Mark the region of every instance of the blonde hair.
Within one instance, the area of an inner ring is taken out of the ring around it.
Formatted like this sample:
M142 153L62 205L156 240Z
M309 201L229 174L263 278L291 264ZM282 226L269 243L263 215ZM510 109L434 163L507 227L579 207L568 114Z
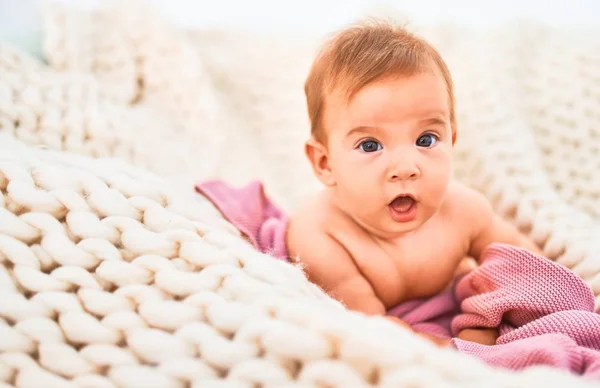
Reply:
M323 140L325 133L322 122L326 104L325 97L333 92L341 92L348 102L361 89L371 83L388 77L401 75L408 76L414 75L434 67L438 68L447 86L453 142L456 134L453 84L449 70L440 55L430 44L399 26L385 22L372 20L340 31L324 44L312 65L305 83L305 91L312 135L318 140Z

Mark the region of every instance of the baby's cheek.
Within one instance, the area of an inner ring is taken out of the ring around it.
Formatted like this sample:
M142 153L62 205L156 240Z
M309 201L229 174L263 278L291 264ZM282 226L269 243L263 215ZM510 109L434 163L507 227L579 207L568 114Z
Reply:
M439 204L443 201L449 184L450 178L450 172L444 171L438 171L435 175L431 174L428 178L425 190L426 194L431 200L431 201Z

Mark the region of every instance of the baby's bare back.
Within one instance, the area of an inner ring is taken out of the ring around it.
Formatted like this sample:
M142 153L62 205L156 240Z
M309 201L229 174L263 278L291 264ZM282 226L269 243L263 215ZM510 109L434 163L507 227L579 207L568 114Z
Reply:
M330 283L346 281L349 276L363 277L386 309L410 299L434 296L444 290L453 278L460 263L467 255L470 242L470 227L461 215L456 190L451 188L446 201L438 213L416 230L406 235L387 240L373 236L328 201L326 195L318 196L309 202L292 217L288 234L288 248L292 256L299 256L299 261L305 265L310 279L335 296L338 285ZM353 306L353 294L351 290L340 295L347 305ZM321 252L331 252L321 257ZM360 279L353 279L357 285ZM340 249L333 249L332 245Z

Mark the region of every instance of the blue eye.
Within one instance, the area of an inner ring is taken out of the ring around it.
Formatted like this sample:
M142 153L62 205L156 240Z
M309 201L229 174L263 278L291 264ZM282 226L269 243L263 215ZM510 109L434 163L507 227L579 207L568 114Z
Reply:
M420 147L430 148L431 147L438 141L436 137L434 135L430 134L426 134L419 137L416 142L416 145Z
M359 144L359 148L363 151L369 153L377 151L382 149L382 148L381 144L376 141L372 140L368 140L364 141Z

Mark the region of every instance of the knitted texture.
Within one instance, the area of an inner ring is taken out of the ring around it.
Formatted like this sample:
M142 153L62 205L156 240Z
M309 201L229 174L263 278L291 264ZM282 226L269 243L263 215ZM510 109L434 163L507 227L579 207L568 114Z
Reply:
M256 36L232 31L181 31L173 28L142 4L128 2L104 3L98 11L84 13L52 4L46 15L45 46L49 65L42 64L13 49L0 45L0 246L2 302L0 306L0 382L19 387L94 387L355 386L585 386L587 382L554 370L535 368L513 374L497 370L456 352L437 349L387 321L347 312L308 282L298 269L254 251L202 196L193 197L193 183L216 175L235 183L259 177L278 203L288 210L318 185L302 155L302 143L309 130L301 87L320 38ZM456 177L488 195L495 208L540 244L548 257L571 268L600 295L600 272L597 201L600 191L600 153L596 152L600 129L600 87L596 69L600 40L596 31L557 31L540 26L513 26L477 33L451 25L418 30L435 44L449 61L457 86L459 133L455 166Z
M399 317L416 331L447 338L455 337L464 330L483 328L498 328L497 347L475 344L454 338L452 343L460 350L480 358L493 365L521 369L535 365L549 365L600 380L600 314L594 311L594 295L588 286L575 274L563 266L520 248L502 244L492 244L482 254L482 264L466 275L461 275L444 291L429 298L407 301L388 309L387 315ZM261 183L255 181L242 188L232 187L225 182L218 180L198 183L197 190L210 200L256 249L280 259L293 261L285 248L285 234L287 227L287 218L265 195Z

